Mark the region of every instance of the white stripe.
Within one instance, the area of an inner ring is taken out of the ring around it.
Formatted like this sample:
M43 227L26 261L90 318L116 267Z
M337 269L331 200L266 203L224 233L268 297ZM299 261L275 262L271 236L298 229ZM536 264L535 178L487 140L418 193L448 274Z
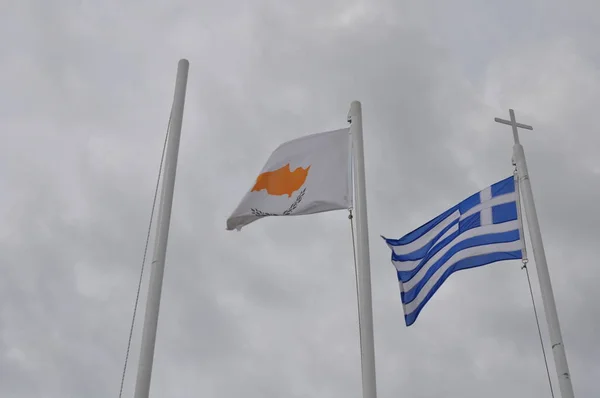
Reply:
M486 201L475 206L465 213L461 215L460 220L464 219L469 216L484 209L501 204L508 203L516 201L516 195L513 191L512 193L502 195L494 197Z
M522 249L522 244L520 240L518 241L473 247L459 252L453 256L441 267L435 273L426 283L413 301L404 305L404 310L405 314L409 314L416 310L420 304L425 298L434 285L439 281L446 270L450 268L452 265L461 260L478 255L488 254L496 252L507 252ZM404 290L409 290L405 285Z
M492 213L492 207L486 207L481 209L480 216L480 222L481 226L488 225L492 224L493 220ZM480 199L481 205L488 201L492 199L491 186L480 192Z
M455 211L439 224L426 233L418 239L405 245L395 246L388 244L389 247L393 250L396 255L404 255L409 254L423 247L428 243L440 232L451 223L458 218L462 220L471 215L484 209L490 208L497 205L516 201L516 195L513 191L513 193L506 194L494 197L480 204L475 206L461 216L459 210ZM491 187L488 187L490 198L491 196ZM449 232L443 236L445 237L452 232Z
M476 228L470 229L459 235L442 249L429 259L411 280L404 283L405 290L409 290L417 284L425 275L428 269L451 249L457 244L467 239L482 235L506 232L519 229L519 224L518 220L498 224L493 224ZM415 268L418 264L420 260L416 260L414 261L407 261L403 262L399 261L393 261L394 265L398 271L409 271Z
M442 241L450 236L454 233L458 232L459 230L459 225L458 223L452 227L441 236L436 243Z
M480 194L480 202L482 203L491 199L492 199L492 193L491 186L489 186L481 191Z
M418 239L412 242L405 245L399 246L394 246L387 244L393 250L396 255L405 255L413 252L424 247L428 243L438 234L446 227L451 223L459 218L461 213L457 210L451 214L443 221L422 236Z
M403 272L411 271L418 266L422 258L416 260L396 261L392 261L392 262L397 270ZM447 237L454 233L458 232L459 228L459 224L456 224L447 231L437 242L440 242Z

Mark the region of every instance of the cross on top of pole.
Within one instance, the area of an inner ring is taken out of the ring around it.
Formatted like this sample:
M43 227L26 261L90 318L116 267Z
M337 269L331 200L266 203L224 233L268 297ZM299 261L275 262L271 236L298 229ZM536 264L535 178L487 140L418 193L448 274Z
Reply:
M533 127L531 126L519 123L516 122L515 114L513 109L509 109L510 119L511 120L506 120L498 118L493 119L496 121L496 122L512 126L513 133L515 144L520 144L517 128L521 128L529 130L533 130Z

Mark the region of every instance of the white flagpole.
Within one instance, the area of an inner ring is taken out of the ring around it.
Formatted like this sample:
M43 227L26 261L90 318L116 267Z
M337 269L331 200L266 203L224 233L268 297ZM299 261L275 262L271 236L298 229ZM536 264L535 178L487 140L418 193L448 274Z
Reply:
M528 226L543 302L550 335L551 345L562 398L575 398L572 385L563 341L550 277L537 214L523 147L520 143L517 127L533 130L532 126L517 123L515 117L514 110L510 109L510 121L497 118L494 121L512 126L514 141L514 158L517 164L517 168Z
M358 308L360 335L362 380L363 398L376 398L376 380L373 323L370 263L367 212L366 185L361 102L353 101L351 105L348 120L351 124L351 136L353 141L354 167L354 181L357 246Z
M146 308L135 392L134 398L148 398L150 389L156 335L162 287L170 223L177 163L189 66L187 59L181 59L178 64L174 98L171 114L164 170L160 205L158 217L158 223Z

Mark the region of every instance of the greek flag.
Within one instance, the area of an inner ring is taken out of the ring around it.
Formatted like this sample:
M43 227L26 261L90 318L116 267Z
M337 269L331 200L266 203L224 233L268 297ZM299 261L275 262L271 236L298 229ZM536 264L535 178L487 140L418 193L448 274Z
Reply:
M399 281L406 325L412 325L425 305L449 276L456 271L477 267L504 260L521 259L523 244L518 203L518 186L516 190L515 178L511 176L490 186L479 192L474 194L430 221L399 239L384 239L392 251L392 262L396 268Z

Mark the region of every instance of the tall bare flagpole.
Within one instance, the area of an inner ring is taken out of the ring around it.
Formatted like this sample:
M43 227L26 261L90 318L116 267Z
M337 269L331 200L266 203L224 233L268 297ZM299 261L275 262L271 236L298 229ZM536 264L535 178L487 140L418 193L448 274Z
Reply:
M363 398L377 398L376 383L373 321L370 263L368 231L365 169L361 102L352 101L348 119L351 124L351 134L353 142L354 166L354 183L357 237L357 264L358 306L360 337L362 381Z
M181 59L178 64L174 98L170 122L168 137L160 205L158 217L158 224L147 300L138 370L134 398L148 398L150 389L152 369L163 278L168 239L175 180L186 91L189 63L186 59Z
M514 158L517 165L517 169L529 231L540 287L542 299L548 324L552 350L562 398L574 398L574 394L557 312L555 300L550 277L538 219L537 215L523 147L520 143L518 132L518 128L533 130L531 126L526 125L516 122L514 110L510 109L510 120L495 118L496 122L512 126L514 141Z

